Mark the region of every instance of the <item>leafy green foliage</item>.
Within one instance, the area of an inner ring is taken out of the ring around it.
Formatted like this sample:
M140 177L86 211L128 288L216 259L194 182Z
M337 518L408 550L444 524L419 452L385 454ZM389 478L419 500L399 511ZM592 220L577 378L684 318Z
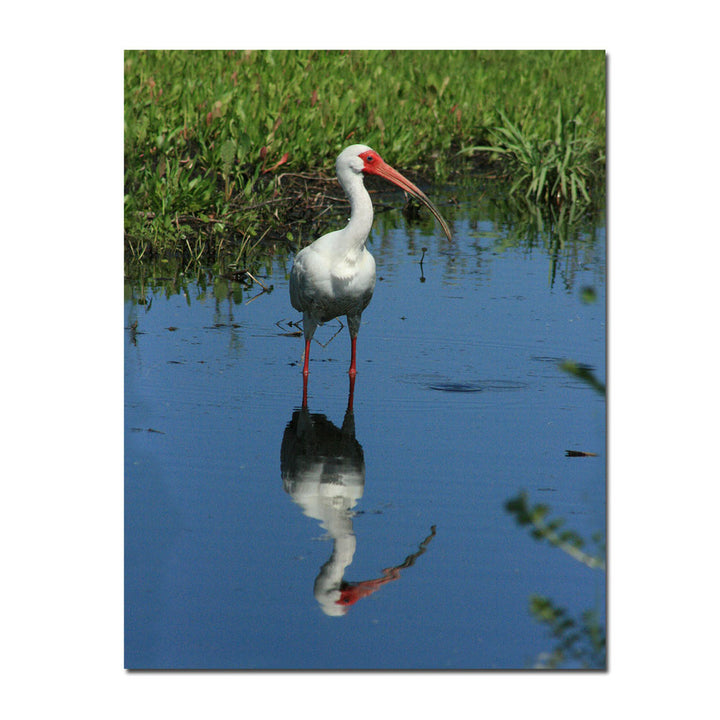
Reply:
M276 247L287 247L289 234L300 243L319 228L304 223L314 215L313 196L294 191L310 178L333 182L335 156L349 141L370 144L405 173L428 173L441 182L457 174L472 178L476 172L457 152L463 148L496 145L499 135L494 127L500 108L509 124L539 138L557 138L573 151L567 160L557 157L563 170L558 188L583 198L588 189L580 161L587 154L601 155L605 140L605 56L603 52L559 51L399 51L128 51L125 56L125 222L127 258L137 260L161 255L182 256L183 261L215 262L224 254L238 262L249 262ZM585 107L582 125L573 108ZM557 128L558 113L570 119Z
M579 109L569 118L565 117L562 106L558 104L553 136L549 137L526 131L509 119L503 112L499 112L502 124L491 129L494 144L489 146L477 146L464 149L465 153L483 151L501 155L505 160L505 170L512 179L511 193L523 192L526 197L536 202L553 202L557 204L568 201L574 203L581 201L589 203L592 184L600 178L604 169L604 148L590 135L581 133L583 123Z

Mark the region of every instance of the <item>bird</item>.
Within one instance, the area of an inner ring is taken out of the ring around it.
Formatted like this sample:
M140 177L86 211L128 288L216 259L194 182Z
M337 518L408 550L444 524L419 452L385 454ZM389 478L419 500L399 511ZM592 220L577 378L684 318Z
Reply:
M337 317L346 316L351 340L351 363L348 373L353 383L357 372L356 357L356 343L362 314L370 302L375 287L376 275L375 260L365 245L373 223L373 208L371 199L362 179L365 174L379 176L401 188L424 204L436 218L450 241L452 237L449 226L429 199L420 189L382 159L379 153L364 144L354 144L342 150L336 161L336 176L350 203L350 219L344 228L324 235L297 253L290 273L289 290L292 307L303 314L303 331L305 342L303 373L305 391L309 369L310 343L318 326Z

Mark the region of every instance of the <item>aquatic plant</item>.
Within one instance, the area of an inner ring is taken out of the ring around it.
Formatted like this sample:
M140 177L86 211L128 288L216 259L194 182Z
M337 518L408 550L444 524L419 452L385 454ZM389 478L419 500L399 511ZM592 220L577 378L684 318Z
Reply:
M526 131L500 111L501 124L491 128L494 144L464 148L461 152L465 154L484 152L496 154L504 158L503 172L510 177L512 183L510 193L522 192L525 197L536 202L552 202L558 204L568 201L575 203L581 200L589 203L592 184L604 177L605 156L603 147L590 135L581 133L583 122L580 109L569 118L565 116L562 105L558 104L553 136L549 137Z

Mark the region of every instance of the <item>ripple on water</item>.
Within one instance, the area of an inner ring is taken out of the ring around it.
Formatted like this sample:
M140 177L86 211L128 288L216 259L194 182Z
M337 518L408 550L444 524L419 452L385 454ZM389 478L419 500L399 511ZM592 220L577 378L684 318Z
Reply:
M428 385L429 389L445 392L460 393L485 392L504 392L524 389L528 387L527 383L515 381L501 380L481 380L479 381L463 382L453 381L433 383Z
M528 384L520 381L500 379L453 379L436 375L406 375L401 381L425 387L425 389L448 393L506 392L526 389Z

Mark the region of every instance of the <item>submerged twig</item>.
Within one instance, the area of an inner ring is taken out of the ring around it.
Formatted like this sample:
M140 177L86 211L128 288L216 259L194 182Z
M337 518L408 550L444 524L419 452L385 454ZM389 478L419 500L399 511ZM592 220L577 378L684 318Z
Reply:
M265 292L270 292L270 289L267 288L264 283L263 283L252 275L249 271L245 270L245 274L251 278L254 282L262 287Z
M426 279L424 275L423 260L427 249L426 247L422 247L422 255L420 260L419 263L421 271L421 275L420 280L421 282L425 282Z
M265 293L270 293L273 289L273 284L268 287L263 283L252 275L249 271L245 270L245 274L251 278L255 283L261 286L262 291L248 300L245 305L249 304Z
M271 292L266 288L262 290L256 295L251 298L247 301L246 301L245 305L248 305L263 295L269 292Z

